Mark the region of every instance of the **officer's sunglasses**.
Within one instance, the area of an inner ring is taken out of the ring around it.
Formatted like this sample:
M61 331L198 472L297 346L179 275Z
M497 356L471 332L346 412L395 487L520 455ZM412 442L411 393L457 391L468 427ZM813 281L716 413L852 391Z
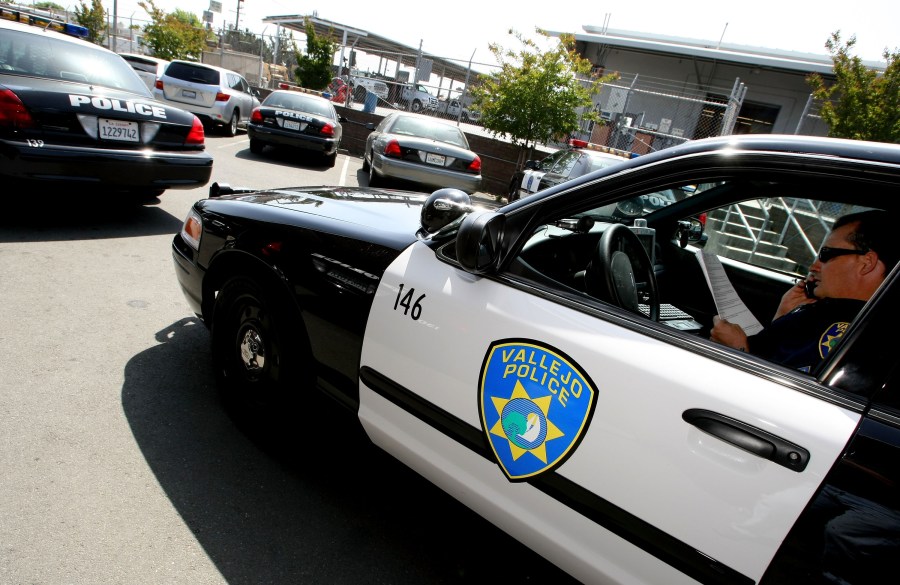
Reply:
M868 250L864 250L841 248L822 247L819 251L817 258L820 262L824 264L837 257L847 255L864 255L868 253Z

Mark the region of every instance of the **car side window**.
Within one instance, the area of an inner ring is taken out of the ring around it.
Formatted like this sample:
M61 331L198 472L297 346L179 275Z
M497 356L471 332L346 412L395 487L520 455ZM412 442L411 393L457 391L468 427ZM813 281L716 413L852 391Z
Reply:
M869 209L858 205L827 202L801 197L780 196L748 200L711 210L706 215L706 231L708 238L705 243L705 249L725 258L764 269L773 270L799 278L805 277L834 220L843 215Z

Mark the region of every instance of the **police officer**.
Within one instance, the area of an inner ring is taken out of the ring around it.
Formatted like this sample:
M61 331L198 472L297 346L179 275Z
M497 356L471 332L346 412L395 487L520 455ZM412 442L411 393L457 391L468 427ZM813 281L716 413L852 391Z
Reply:
M874 293L897 261L897 247L891 236L891 226L886 212L872 210L845 215L836 220L811 267L809 292L803 280L785 293L771 324L758 334L748 337L741 327L715 316L709 339L784 365L808 372L822 361L838 341L864 304Z

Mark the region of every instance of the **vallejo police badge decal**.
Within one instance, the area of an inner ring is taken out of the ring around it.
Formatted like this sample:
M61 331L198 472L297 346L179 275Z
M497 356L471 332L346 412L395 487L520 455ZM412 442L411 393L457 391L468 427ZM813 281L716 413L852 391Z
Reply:
M537 341L522 339L508 339L493 342L486 353L479 380L479 407L483 432L488 440L500 466L511 481L522 481L553 469L563 463L576 448L588 426L596 399L595 386L584 371L561 351Z

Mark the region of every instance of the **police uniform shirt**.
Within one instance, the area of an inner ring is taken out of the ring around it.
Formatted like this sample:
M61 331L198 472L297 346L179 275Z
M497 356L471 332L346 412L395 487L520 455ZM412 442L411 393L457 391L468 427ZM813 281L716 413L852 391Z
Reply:
M822 361L834 347L865 303L861 300L826 298L813 303L801 305L773 322L761 332L748 338L750 352L758 356L801 371L808 372Z

